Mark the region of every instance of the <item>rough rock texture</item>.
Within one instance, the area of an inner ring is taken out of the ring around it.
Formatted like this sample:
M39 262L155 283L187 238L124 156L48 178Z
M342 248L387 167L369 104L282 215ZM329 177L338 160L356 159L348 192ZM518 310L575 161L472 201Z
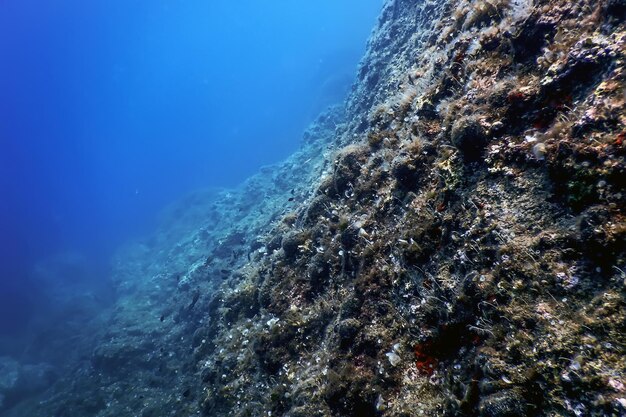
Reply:
M43 363L39 364L21 364L15 360L9 357L0 357L0 411L4 408L8 408L25 398L35 395L43 391L54 381L55 377L53 368L49 365Z
M347 107L346 124L331 129L336 149L324 167L320 144L314 151L263 173L265 189L253 180L238 193L216 197L213 210L205 200L193 205L204 219L214 213L213 225L226 223L219 236L208 227L168 227L153 243L130 248L119 261L118 280L122 296L100 345L71 387L60 385L55 397L30 409L27 415L172 416L200 414L210 416L366 417L371 416L617 416L626 414L625 214L626 64L626 3L621 0L477 0L407 1L386 1ZM287 198L294 182L300 183L293 202ZM193 213L187 203L174 218Z
M113 279L118 298L112 310L101 316L68 343L56 344L67 350L66 354L79 357L45 395L25 401L3 414L0 403L0 415L13 417L110 416L169 416L190 415L199 410L203 387L199 352L209 341L207 331L208 311L216 306L210 299L222 282L239 281L243 265L256 262L268 252L272 237L280 243L281 230L287 231L288 213L312 195L314 190L310 186L327 167L326 157L337 127L343 120L342 108L331 108L317 119L305 133L301 149L282 163L262 168L260 173L251 177L236 189L199 191L167 208L162 215L160 229L149 238L120 248L113 262ZM251 302L245 313L252 318L256 312ZM66 336L57 329L50 329L49 333ZM4 392L0 377L0 395ZM64 330L68 323L61 323L60 327Z
M359 79L348 104L348 123L336 140L345 147L335 152L332 173L321 178L314 198L297 208L280 247L243 269L240 277L227 283L212 303L206 329L208 343L199 351L204 386L201 398L205 415L260 416L371 416L464 415L497 416L561 415L623 415L626 411L624 272L626 225L624 218L625 60L624 1L387 1L360 69Z

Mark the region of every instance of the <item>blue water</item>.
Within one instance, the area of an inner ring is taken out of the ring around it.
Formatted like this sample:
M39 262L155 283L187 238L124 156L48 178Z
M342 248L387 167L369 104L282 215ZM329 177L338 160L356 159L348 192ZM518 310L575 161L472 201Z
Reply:
M283 159L298 147L303 129L323 107L342 98L349 86L382 0L318 0L314 1L260 0L3 0L0 4L0 232L0 335L18 334L49 300L50 287L80 280L94 284L94 288L106 287L107 267L113 250L124 241L151 231L159 209L196 188L234 186L264 165ZM32 270L41 260L70 252L81 268L59 274L59 283L40 282Z

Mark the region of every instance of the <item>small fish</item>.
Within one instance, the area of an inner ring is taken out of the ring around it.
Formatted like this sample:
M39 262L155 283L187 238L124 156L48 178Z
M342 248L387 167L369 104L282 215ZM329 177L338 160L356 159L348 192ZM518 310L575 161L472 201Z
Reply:
M287 200L291 202L292 200L293 202L295 198L293 197L291 197Z
M199 299L200 295L200 290L198 289L196 289L193 294L193 297L191 302L189 306L188 305L188 310L191 310L196 304Z
M164 322L165 318L165 315L161 315L160 320L160 322Z

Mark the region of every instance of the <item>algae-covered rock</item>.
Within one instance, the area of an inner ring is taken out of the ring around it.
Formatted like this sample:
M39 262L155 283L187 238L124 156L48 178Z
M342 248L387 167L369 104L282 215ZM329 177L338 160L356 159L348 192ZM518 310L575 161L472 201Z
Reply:
M517 392L513 390L510 390L493 394L488 396L482 400L479 406L479 415L486 417L522 417L528 415L528 408L526 400Z
M484 151L488 143L488 136L485 128L481 123L479 118L475 116L469 117L462 117L455 121L452 127L450 135L452 141L458 148L466 161L471 162L476 162L481 160Z
M301 231L295 231L290 233L283 236L282 239L281 246L284 252L285 257L290 260L294 260L297 256L304 248L305 242L306 244L308 233Z
M150 246L136 245L119 256L115 277L123 293L87 369L76 373L85 388L106 398L109 407L98 409L97 416L132 415L279 416L476 416L501 417L566 415L619 416L626 412L625 198L625 136L626 31L621 0L422 1L390 0L385 3L346 106L345 124L331 115L320 118L309 131L303 148L283 164L265 169L239 190L214 193L211 199L193 198L173 211L180 214L159 232ZM85 412L62 387L58 396L28 415L49 416L62 409Z

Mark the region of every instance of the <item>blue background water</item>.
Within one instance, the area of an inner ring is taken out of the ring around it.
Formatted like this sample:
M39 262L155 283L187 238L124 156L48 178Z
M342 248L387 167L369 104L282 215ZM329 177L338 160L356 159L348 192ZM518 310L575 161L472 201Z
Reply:
M381 4L381 0L318 0L309 2L289 0L91 0L7 0L0 2L0 266L0 332L19 331L46 295L42 283L33 281L32 266L40 259L67 251L79 254L89 266L78 279L101 280L113 249L129 237L146 233L154 226L155 214L167 203L198 187L233 186L265 164L280 160L297 148L303 128L323 106L340 98L349 84Z

